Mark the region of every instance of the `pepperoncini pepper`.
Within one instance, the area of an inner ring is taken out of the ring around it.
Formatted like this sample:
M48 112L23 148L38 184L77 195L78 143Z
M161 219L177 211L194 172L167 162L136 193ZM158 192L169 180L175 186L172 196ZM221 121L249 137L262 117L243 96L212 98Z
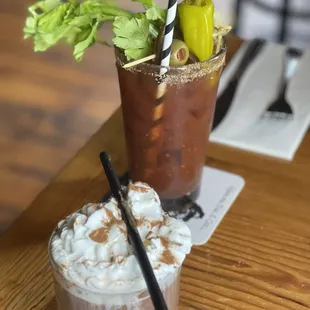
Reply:
M205 61L211 57L213 53L213 49L214 41L213 43L214 11L214 5L212 0L188 0L182 3L178 7L179 16L180 22L180 27L183 34L184 40L190 51L192 53L201 61Z

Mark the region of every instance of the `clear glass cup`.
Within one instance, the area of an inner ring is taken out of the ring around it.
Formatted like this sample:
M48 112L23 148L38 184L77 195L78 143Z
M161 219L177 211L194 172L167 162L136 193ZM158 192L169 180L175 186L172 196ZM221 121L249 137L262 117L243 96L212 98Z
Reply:
M51 254L51 240L48 249L50 265L51 264L56 296L57 310L150 310L154 309L150 296L147 290L139 291L120 291L116 292L102 291L91 291L84 288L80 287L75 283L70 282L64 278L61 266L57 266ZM167 276L164 280L159 283L169 310L177 310L179 301L180 273L181 267L175 273Z
M176 211L182 207L182 201L185 196L195 200L199 193L202 171L207 153L207 144L212 123L219 81L226 55L226 46L222 39L214 45L218 52L210 59L204 62L169 68L163 80L159 74L161 67L147 63L140 64L126 69L122 66L126 62L122 53L116 49L116 64L118 73L125 134L129 161L130 175L133 181L143 181L153 187L160 197L165 211ZM163 100L157 100L159 83L164 84Z

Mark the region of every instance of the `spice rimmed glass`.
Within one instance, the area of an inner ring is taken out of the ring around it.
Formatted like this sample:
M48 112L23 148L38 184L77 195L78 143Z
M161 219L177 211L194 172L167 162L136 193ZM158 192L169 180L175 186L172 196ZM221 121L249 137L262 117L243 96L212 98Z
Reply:
M161 67L147 63L140 64L129 68L122 68L125 62L124 55L116 49L116 63L118 74L125 133L129 162L130 174L133 181L144 181L154 188L161 198L165 211L178 210L182 207L181 201L186 195L195 200L199 193L202 171L207 153L207 144L212 123L219 81L226 55L226 45L222 40L214 46L220 51L209 60L183 66L169 68L163 79L159 74ZM165 85L164 101L157 100L158 84ZM153 117L158 112L161 117Z

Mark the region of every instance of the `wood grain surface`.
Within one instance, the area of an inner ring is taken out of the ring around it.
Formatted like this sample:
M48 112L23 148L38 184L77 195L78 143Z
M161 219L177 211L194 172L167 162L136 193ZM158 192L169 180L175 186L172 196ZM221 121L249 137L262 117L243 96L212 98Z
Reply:
M185 261L181 279L181 309L193 309L250 310L254 309L279 310L304 310L310 308L310 235L309 231L310 213L309 203L310 199L310 136L308 133L293 162L289 163L268 158L213 144L209 149L208 165L242 175L247 182L244 189L210 240L206 245L193 248L192 252ZM119 174L124 173L127 169L121 112L117 111L89 141L41 193L24 213L0 239L0 308L6 310L26 310L55 309L53 286L47 255L47 243L52 230L61 218L77 209L87 202L99 200L109 188L98 158L99 152L103 150L109 151ZM238 44L233 41L230 46L232 52Z
M87 52L82 63L78 64L74 62L71 49L61 44L45 53L34 53L31 40L22 41L23 35L22 31L27 12L26 7L36 0L0 0L0 26L1 32L0 55L0 203L0 235L20 214L59 171L64 164L71 159L74 155L110 116L119 105L118 94L118 88L112 55L112 50L99 46L93 48ZM130 1L122 0L120 2L130 3Z

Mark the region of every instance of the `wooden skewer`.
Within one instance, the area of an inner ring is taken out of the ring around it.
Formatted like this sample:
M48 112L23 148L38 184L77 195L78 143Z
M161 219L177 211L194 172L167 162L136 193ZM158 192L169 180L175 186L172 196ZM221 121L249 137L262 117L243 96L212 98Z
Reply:
M213 37L221 36L224 36L228 34L231 30L232 28L231 26L215 25L214 28L215 32L214 30Z
M153 55L150 55L141 59L133 61L133 62L128 63L124 65L123 64L123 68L129 68L142 63L146 62L150 60L152 60L156 58L156 54L151 54Z
M215 25L214 28L213 38L217 38L218 40L218 41L215 53L217 54L218 53L220 49L222 44L223 36L227 35L231 30L232 28L231 26L219 25Z

